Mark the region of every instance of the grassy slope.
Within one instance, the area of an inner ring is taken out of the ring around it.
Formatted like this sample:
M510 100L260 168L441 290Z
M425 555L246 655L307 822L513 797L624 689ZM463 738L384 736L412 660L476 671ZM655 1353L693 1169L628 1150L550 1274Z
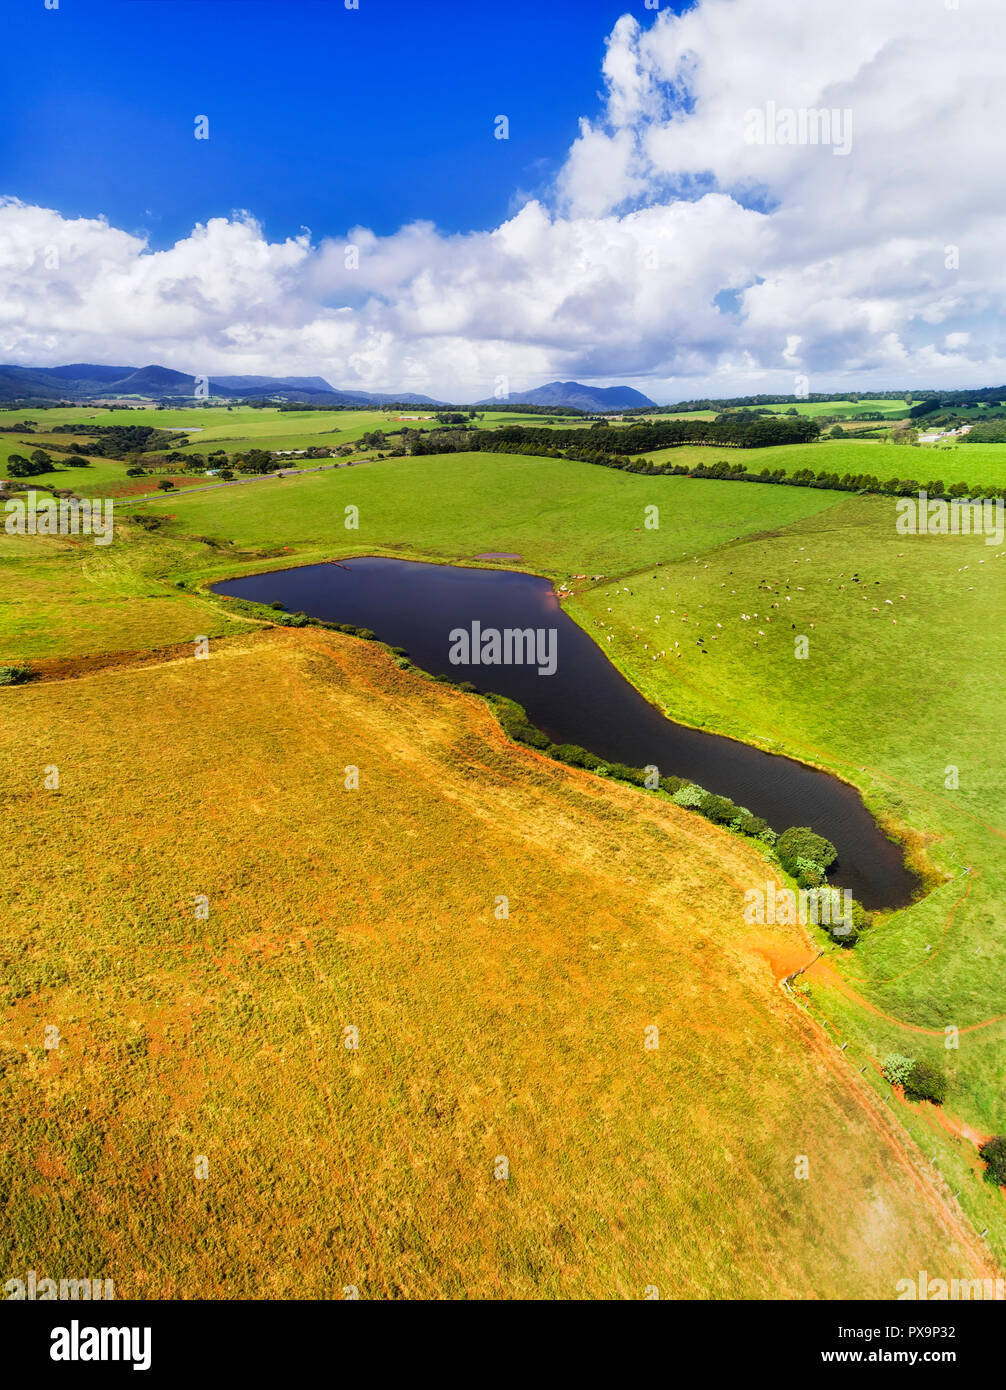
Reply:
M199 543L153 539L139 528L116 517L116 537L109 546L98 546L86 538L0 535L0 664L117 651L141 651L234 630L226 615L206 601L179 590L162 577L165 570L216 553Z
M177 575L218 574L370 549L449 559L495 550L521 552L525 567L558 577L577 572L586 554L597 572L617 572L664 555L671 536L676 550L689 553L769 525L773 519L798 518L835 502L829 493L674 479L650 480L584 464L493 455L454 455L437 458L391 460L307 476L263 480L145 503L137 510L163 521L164 531L151 538L130 521L125 502L116 506L117 539L105 549L85 540L0 536L0 561L12 577L0 613L0 660L35 659L169 644L224 630L227 620L220 610L173 586ZM656 500L665 509L662 532L643 528L644 507ZM359 530L345 529L345 507L359 506ZM194 537L221 541L216 549Z
M267 633L214 646L210 658L13 689L0 698L0 769L5 827L0 1107L18 1142L0 1160L0 1264L9 1271L113 1277L118 1297L337 1296L351 1283L365 1296L638 1297L653 1283L664 1297L893 1296L895 1280L921 1268L966 1276L979 1261L945 1225L938 1179L908 1163L890 1123L773 986L769 970L726 910L761 864L752 848L665 801L555 766L507 744L483 704L397 669L380 648L312 631ZM783 956L803 953L795 929L776 929L758 944ZM43 789L43 766L57 764L60 791ZM644 1027L660 1026L660 1050L643 1050ZM360 790L344 790L343 767L360 767ZM45 1026L59 1027L59 1051L43 1050ZM360 1028L359 1051L341 1045L347 1024ZM195 894L210 898L209 921L194 917ZM509 896L510 920L493 918L498 893ZM510 1160L509 1182L493 1179L498 1154ZM798 1155L810 1159L809 1181L793 1177ZM209 1158L209 1178L193 1177L198 1155ZM443 847L465 844L464 865Z
M951 875L973 865L973 875L945 886L865 938L837 968L889 1021L829 997L827 1009L878 1058L891 1049L928 1057L946 1069L954 1088L947 1108L984 1134L1006 1131L1002 1084L1006 1020L962 1034L958 1050L944 1047L944 1027L968 1028L1004 1014L1001 983L1006 969L1006 871L1003 858L1006 804L1001 776L1006 698L994 673L1001 667L1006 619L1006 553L971 538L895 536L893 501L850 498L826 513L770 535L748 539L690 560L633 576L631 594L603 584L580 596L574 611L588 630L614 635L608 652L628 676L672 715L828 765L861 787L871 805L929 838L929 855ZM984 1225L994 1223L1000 1255L1006 1247L1003 1203L972 1179L967 1188ZM656 630L681 646L656 664L641 650L643 636ZM810 637L810 659L795 660L793 637ZM959 768L959 789L944 786L950 766Z
M962 481L972 484L989 483L1001 488L1006 485L1006 445L897 446L878 440L826 440L807 445L786 445L754 450L726 449L715 446L688 446L652 451L644 456L657 463L686 465L713 464L722 458L743 463L752 472L784 468L789 476L801 468L848 473L871 473L883 481L892 477L917 479L920 483L941 479L948 485Z
M834 494L675 478L650 479L592 465L511 455L459 454L390 460L311 476L267 481L258 486L144 503L146 514L175 517L171 531L213 535L244 545L263 545L280 538L294 550L305 548L336 554L375 548L399 549L436 558L473 557L483 551L517 552L526 568L553 576L566 576L588 566L593 573L619 573L670 554L688 554L746 533L811 514L835 504ZM660 531L645 528L645 508L656 503L662 510ZM345 530L345 506L359 507L359 530Z
M410 490L399 481L411 464L376 465L322 484L311 496L353 497L362 506L358 550L396 535L400 552L465 559L483 548L519 551L526 566L554 575L575 572L634 575L631 596L601 585L582 594L572 611L590 631L616 639L604 647L632 680L673 715L832 767L861 787L874 809L932 838L931 857L950 874L975 865L974 887L943 930L960 892L950 884L868 939L845 968L876 1008L913 1027L934 1028L938 1035L912 1035L879 1017L857 1012L855 1035L878 1058L893 1049L928 1054L945 1066L955 1086L949 1108L984 1134L1006 1130L1001 1088L1003 1024L974 1030L950 1054L942 1047L945 1024L967 1027L1003 1013L999 986L1006 963L1006 876L1002 870L1001 831L1006 822L1001 783L1003 704L993 673L1002 664L1004 558L978 540L897 537L893 501L685 479L645 480L583 465L573 494L552 490L572 465L505 459L468 477L465 460L416 460L434 482ZM319 520L306 520L299 490L280 503L249 496L227 516L226 529L246 541L261 539L272 519L286 534L319 535ZM967 1198L1001 1254L1006 1253L1006 1214L974 1175L967 1174ZM665 623L673 608L680 653L658 662L637 655L658 611ZM178 509L179 523L209 525L213 503L192 499ZM640 500L661 499L661 530L638 530ZM812 660L795 661L792 640L797 631L812 638ZM757 587L765 579L791 584L789 603ZM961 768L961 789L952 795L942 785L950 764ZM820 512L799 520L799 499L815 499ZM949 1136L939 1146L945 1162L960 1163ZM491 534L472 523L486 513L498 520ZM774 618L776 626L740 619L741 611ZM347 551L337 524L330 549ZM864 582L851 583L852 556ZM940 613L952 613L952 639ZM746 531L756 538L729 545ZM707 656L694 644L705 636Z

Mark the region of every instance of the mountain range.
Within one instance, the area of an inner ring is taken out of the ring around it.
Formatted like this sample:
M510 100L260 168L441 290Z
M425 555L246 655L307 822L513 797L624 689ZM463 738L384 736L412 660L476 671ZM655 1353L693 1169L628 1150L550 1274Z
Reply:
M0 364L0 402L81 401L114 397L139 397L159 400L195 397L199 377L157 365L149 365L141 368L80 363L54 367L30 367ZM410 393L388 394L337 390L321 377L213 376L203 388L211 395L237 400L279 397L288 401L322 405L370 405L390 403L437 405L430 397Z
M593 387L570 381L556 381L522 393L511 393L507 398L507 403L563 408L575 408L590 412L655 407L656 403L635 389L623 386L611 387ZM477 403L486 406L494 404L491 399Z
M155 364L140 367L80 363L51 367L32 367L9 364L0 366L0 404L42 404L66 401L77 402L123 397L160 400L193 399L201 378ZM203 386L203 394L235 400L277 399L310 405L381 406L391 404L438 406L445 403L414 393L379 393L338 389L319 376L278 377L249 375L212 376ZM555 382L508 397L508 404L523 404L597 412L654 406L647 397L629 387L593 387L574 382ZM490 408L498 402L487 400L477 403Z

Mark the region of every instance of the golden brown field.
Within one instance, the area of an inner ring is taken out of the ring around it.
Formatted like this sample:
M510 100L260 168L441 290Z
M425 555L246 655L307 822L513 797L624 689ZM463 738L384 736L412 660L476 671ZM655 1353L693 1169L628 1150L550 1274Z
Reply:
M18 1143L0 1157L0 1267L61 1277L113 1277L117 1297L339 1297L351 1285L364 1297L642 1297L654 1285L662 1297L893 1297L895 1281L923 1268L949 1276L980 1272L983 1255L936 1174L916 1167L892 1122L776 986L771 962L800 962L812 954L796 928L770 928L756 941L741 921L743 887L767 875L754 847L668 802L546 761L507 742L484 703L397 668L383 648L316 629L271 630L214 642L210 656L15 687L0 701L0 804L4 825L0 1124ZM657 1024L659 1049L644 1049L645 1029ZM359 768L359 790L344 787L348 765ZM493 915L499 894L509 899L509 919ZM810 1161L808 1179L793 1176L799 1155ZM44 787L50 766L59 767L59 790Z

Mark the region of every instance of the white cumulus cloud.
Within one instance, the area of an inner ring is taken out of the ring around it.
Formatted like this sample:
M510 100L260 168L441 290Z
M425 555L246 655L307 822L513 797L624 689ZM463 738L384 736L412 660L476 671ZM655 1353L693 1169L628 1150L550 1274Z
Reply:
M657 399L793 388L794 375L808 376L811 390L1006 381L1006 277L999 248L1006 242L1006 187L997 175L1006 111L1006 14L998 1L835 0L795 7L790 0L701 0L685 14L619 18L607 40L602 111L582 123L551 195L527 202L500 227L449 236L419 222L383 238L360 226L339 237L268 240L251 212L211 220L164 250L100 221L0 199L0 359L44 365L83 359L139 365L154 361L196 373L321 374L338 387L420 391L457 401L489 395L502 377L513 391L556 376L629 381Z

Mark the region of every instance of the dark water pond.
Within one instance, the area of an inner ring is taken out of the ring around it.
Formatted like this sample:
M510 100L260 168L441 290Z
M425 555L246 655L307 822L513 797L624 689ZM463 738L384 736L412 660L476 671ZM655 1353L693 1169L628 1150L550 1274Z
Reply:
M808 825L835 844L840 857L829 881L849 889L866 908L899 907L910 901L919 884L904 863L902 850L883 835L855 790L839 780L786 757L767 754L741 742L676 724L647 701L610 663L601 649L561 608L549 581L517 572L456 567L365 556L336 564L321 564L243 577L214 585L215 592L261 602L281 601L288 610L372 629L380 640L406 649L416 666L516 699L552 741L578 744L599 756L639 767L656 764L662 775L685 777L744 806L780 831L792 825ZM541 666L555 665L554 674L539 674L539 664L453 664L449 653L465 655L451 635L455 629L471 633L473 621L479 623L483 641L486 629L541 629L553 636L543 642Z

